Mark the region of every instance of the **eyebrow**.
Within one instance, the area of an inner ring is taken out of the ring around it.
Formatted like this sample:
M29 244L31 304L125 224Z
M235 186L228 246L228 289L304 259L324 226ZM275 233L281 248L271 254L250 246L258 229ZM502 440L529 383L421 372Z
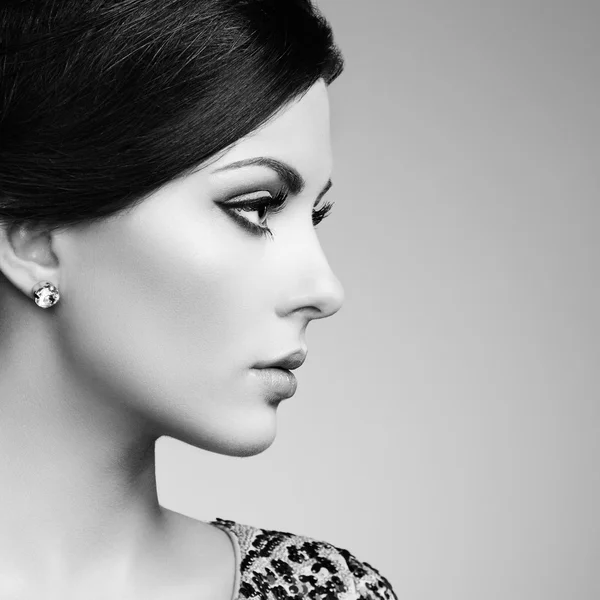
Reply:
M237 161L211 171L211 173L242 168L249 166L261 166L266 167L276 172L294 195L300 194L306 188L306 182L302 175L294 167L289 164L273 158L261 156ZM321 199L333 185L332 181L330 178L317 197L317 202Z

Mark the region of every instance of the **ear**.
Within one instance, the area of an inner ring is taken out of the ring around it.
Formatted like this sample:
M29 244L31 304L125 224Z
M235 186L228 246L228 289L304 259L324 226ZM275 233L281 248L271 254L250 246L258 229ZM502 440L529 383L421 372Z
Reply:
M42 229L37 229L27 226L14 226L10 227L0 224L0 271L18 289L29 298L33 298L32 288L40 281L49 281L60 288L60 273L58 259L52 248L52 235L50 231Z

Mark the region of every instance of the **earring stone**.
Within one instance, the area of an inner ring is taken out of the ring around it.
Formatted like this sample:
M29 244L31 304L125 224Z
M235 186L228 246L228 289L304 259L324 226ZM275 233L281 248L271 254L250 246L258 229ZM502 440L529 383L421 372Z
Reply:
M39 307L46 309L56 304L60 300L59 289L50 282L44 281L35 285L32 291L34 295L34 300Z

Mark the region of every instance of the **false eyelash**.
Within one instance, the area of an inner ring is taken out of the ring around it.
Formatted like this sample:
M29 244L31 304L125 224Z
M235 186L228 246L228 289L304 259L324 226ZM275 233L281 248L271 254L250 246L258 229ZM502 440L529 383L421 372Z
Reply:
M230 204L224 205L229 209L239 209L253 212L262 209L268 209L268 214L272 215L282 211L289 195L289 193L286 188L281 188L275 197L265 197L236 204ZM264 236L270 236L273 240L273 232L266 226L259 226L238 215L234 212L230 212L234 219L250 232L254 233L258 233ZM318 210L313 210L313 225L315 227L325 219L329 215L335 202L327 202L323 207Z
M332 209L335 202L326 202L323 207L317 210L313 210L313 224L315 227L325 219L330 214Z

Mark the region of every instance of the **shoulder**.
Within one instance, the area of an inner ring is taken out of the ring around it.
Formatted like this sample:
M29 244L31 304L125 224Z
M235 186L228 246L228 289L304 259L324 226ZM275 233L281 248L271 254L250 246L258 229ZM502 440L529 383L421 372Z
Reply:
M323 541L287 532L264 529L219 518L211 523L232 532L239 542L241 579L239 589L239 600L270 598L292 599L311 598L326 600L398 600L388 580L373 566L360 560L347 550Z

